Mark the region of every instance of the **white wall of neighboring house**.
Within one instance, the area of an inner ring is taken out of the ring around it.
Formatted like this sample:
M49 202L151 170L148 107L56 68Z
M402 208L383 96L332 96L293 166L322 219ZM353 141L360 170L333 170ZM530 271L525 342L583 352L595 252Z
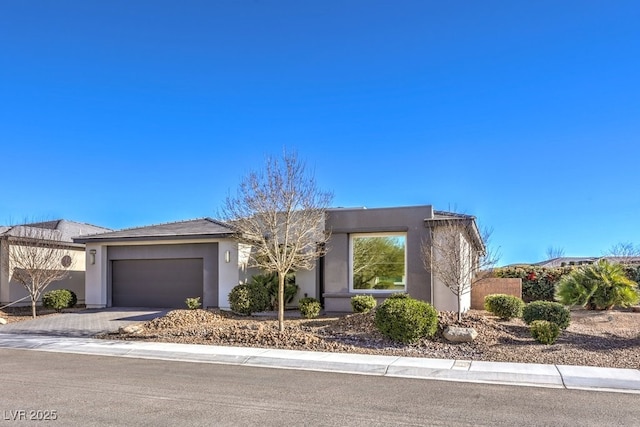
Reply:
M107 247L99 244L91 243L86 244L86 255L85 263L86 267L85 278L85 301L87 308L102 308L107 306ZM95 250L95 257L90 254Z
M10 253L14 254L19 245L10 244L9 242L3 241L0 251L3 257L2 264L3 264L2 273L0 273L0 302L2 305L21 300L12 306L25 306L31 304L29 296L28 292L22 284L13 279L13 274L14 266L11 260ZM72 260L71 268L68 273L68 277L62 280L53 282L45 288L45 292L56 289L68 289L72 291L76 294L79 304L85 303L85 253L84 248L71 248L64 249L64 253L69 255Z
M239 283L241 271L246 270L246 261L243 256L243 252L238 250L238 244L233 241L220 241L219 244L218 260L219 268L218 295L218 302L219 308L226 309L230 308L228 296L232 289ZM229 262L226 261L227 251L229 252Z

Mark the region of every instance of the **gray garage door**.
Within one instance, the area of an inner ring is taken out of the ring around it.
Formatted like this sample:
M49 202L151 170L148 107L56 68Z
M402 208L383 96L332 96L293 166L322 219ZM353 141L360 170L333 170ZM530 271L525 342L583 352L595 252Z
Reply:
M112 306L117 307L185 307L185 298L190 297L202 297L203 289L203 259L166 259L116 260L112 261Z

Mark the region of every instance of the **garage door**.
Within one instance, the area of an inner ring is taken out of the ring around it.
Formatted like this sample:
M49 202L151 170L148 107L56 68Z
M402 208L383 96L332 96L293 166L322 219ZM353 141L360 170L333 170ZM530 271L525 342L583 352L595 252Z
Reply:
M156 259L116 260L112 261L112 306L117 307L185 307L185 299L189 297L202 297L203 289L203 260L199 258L195 259Z

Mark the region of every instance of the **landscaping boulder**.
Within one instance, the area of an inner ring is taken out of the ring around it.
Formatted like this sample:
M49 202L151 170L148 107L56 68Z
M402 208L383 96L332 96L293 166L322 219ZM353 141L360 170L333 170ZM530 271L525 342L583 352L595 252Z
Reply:
M141 333L143 329L142 325L130 325L119 328L119 332L122 334L137 334Z
M0 317L0 325L2 325L7 324L7 320L3 318Z
M476 338L478 334L476 330L471 328L458 327L450 326L445 329L443 336L449 341L454 342L472 342Z

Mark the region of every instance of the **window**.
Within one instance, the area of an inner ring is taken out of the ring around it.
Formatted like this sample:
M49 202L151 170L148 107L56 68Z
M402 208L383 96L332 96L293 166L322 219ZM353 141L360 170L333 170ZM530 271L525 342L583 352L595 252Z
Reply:
M406 291L406 235L402 233L383 233L379 234L351 234L350 244L351 266L350 289L354 291L364 291L368 292L383 291Z

